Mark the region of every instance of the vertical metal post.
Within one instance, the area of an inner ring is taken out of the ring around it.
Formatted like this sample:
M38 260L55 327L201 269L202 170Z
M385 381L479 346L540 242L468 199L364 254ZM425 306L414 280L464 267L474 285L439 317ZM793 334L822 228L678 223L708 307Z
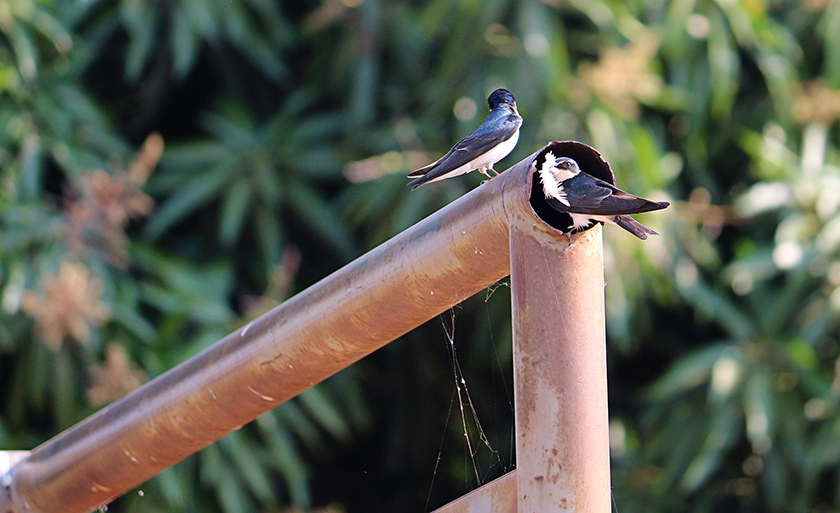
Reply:
M609 513L611 501L608 432L603 259L601 227L595 227L569 240L541 228L536 219L513 215L510 228L511 271L516 417L516 442L518 509L520 513L564 511L568 512Z

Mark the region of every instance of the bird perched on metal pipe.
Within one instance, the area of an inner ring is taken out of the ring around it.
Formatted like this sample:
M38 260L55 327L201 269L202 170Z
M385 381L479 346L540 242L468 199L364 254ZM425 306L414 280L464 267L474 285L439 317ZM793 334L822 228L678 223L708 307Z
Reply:
M488 171L498 174L493 168L494 164L509 154L517 144L522 118L518 113L515 100L512 94L505 89L496 89L488 98L490 113L484 121L475 131L452 147L444 156L432 163L409 174L408 177L419 177L408 184L413 190L424 184L461 175L477 169L487 177L491 177Z
M629 214L639 213L663 209L668 206L669 202L653 202L633 195L619 189L613 185L590 175L580 169L576 161L567 157L555 157L552 152L547 152L544 162L538 170L546 200L551 207L560 212L570 215L572 220L572 230L581 230L587 228L596 222L604 222L617 225L643 240L647 238L648 234L659 235L655 231L634 220Z

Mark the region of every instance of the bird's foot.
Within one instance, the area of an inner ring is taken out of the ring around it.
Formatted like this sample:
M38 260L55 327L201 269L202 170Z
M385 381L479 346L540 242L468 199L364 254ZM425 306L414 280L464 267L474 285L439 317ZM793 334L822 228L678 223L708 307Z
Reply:
M488 179L493 177L488 173L488 169L486 168L479 168L478 171L483 175L487 177ZM491 171L493 170L491 169L490 169Z

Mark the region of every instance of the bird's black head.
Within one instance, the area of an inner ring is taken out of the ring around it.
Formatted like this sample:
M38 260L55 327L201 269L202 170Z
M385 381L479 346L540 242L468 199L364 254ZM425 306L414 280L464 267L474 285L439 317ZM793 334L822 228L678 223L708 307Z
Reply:
M576 161L570 158L566 157L560 157L554 162L554 167L564 170L568 171L571 173L576 174L580 172L579 167Z
M491 110L496 108L503 104L507 104L515 107L516 103L514 97L508 90L500 88L491 93L488 99L488 105Z

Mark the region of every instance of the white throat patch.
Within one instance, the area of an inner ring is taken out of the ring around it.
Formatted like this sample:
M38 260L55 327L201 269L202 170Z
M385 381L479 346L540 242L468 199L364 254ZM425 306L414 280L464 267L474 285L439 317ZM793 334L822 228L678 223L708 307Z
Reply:
M544 194L546 198L554 198L567 206L570 206L562 186L552 171L556 158L552 152L548 152L545 157L545 160L539 171Z

